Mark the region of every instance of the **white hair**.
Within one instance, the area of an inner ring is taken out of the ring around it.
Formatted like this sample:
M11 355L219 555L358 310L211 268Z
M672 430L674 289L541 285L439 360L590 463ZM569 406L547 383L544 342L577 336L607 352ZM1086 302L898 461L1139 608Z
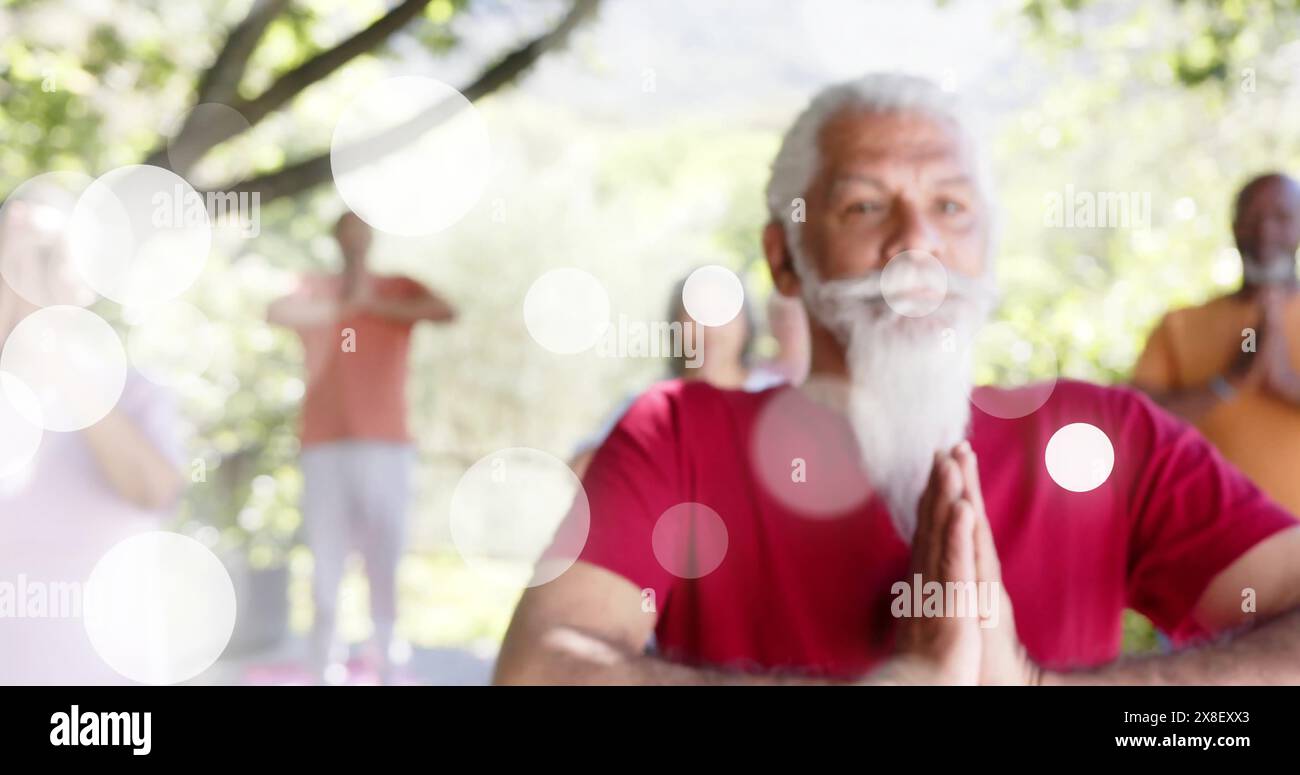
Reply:
M816 95L787 131L773 163L766 194L770 220L783 224L801 276L805 276L812 267L803 267L799 222L790 217L796 199L804 198L820 164L818 141L822 130L829 121L847 111L874 113L916 113L950 123L956 128L973 161L976 186L990 219L987 253L992 255L996 222L991 195L992 178L987 160L977 140L974 120L957 95L942 89L932 81L919 76L890 72L879 72L827 87Z

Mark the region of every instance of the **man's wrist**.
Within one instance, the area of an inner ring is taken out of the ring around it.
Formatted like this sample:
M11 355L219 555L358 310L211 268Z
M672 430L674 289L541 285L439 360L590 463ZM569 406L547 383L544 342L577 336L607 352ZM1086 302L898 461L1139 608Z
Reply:
M1209 384L1209 388L1219 401L1224 402L1232 401L1237 396L1237 389L1228 379L1224 374L1218 374L1212 378Z

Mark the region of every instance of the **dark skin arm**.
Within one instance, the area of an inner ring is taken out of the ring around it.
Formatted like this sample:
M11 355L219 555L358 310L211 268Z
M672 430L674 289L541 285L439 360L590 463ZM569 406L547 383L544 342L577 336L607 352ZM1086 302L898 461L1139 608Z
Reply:
M1283 316L1286 302L1294 289L1274 286L1244 290L1259 308L1259 319L1255 326L1255 351L1241 350L1222 375L1236 392L1260 390L1300 408L1300 377L1291 366L1289 341L1286 334ZM1197 421L1224 400L1209 383L1178 390L1162 391L1146 390L1153 400L1167 410L1191 422Z
M1190 422L1195 422L1219 404L1223 399L1207 384L1182 390L1161 392L1147 391L1152 400L1166 410ZM1229 385L1239 386L1229 377Z
M1166 410L1190 422L1194 423L1225 400L1216 392L1210 382L1183 389L1163 391L1145 390L1152 400ZM1263 359L1255 358L1256 353L1242 352L1223 375L1228 384L1236 391L1251 389L1262 383L1266 364Z

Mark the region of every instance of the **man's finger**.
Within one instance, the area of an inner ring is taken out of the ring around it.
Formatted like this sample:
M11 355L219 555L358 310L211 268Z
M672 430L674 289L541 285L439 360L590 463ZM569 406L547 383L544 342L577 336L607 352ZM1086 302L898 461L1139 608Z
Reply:
M964 500L958 500L947 505L949 516L947 521L942 555L938 569L942 581L975 582L976 576L974 546L974 511L970 503Z
M1000 563L983 499L980 483L977 459L968 442L963 442L955 448L955 455L963 472L964 497L969 500L973 508L975 521L974 534L977 576L982 581L1000 581Z
M938 485L932 509L933 524L930 545L925 558L925 568L930 574L934 574L942 562L948 529L953 516L952 505L960 497L961 487L961 476L957 465L947 453L941 453L938 468Z
M974 534L977 569L977 574L980 581L1001 583L1000 561L986 514L976 511Z
M954 448L954 455L961 469L963 476L964 494L978 512L984 512L984 502L980 483L977 458L970 445L969 441L963 441Z
M918 501L916 527L912 540L913 571L920 572L927 570L923 565L933 538L933 510L938 488L940 463L940 454L937 450L932 457L932 464L926 487Z

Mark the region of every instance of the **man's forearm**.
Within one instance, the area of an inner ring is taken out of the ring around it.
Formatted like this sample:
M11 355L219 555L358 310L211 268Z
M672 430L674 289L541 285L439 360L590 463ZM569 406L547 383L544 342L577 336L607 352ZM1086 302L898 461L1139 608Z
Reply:
M507 651L503 651L494 681L499 684L612 685L715 685L738 684L823 684L828 682L772 675L734 673L717 670L691 667L648 655L631 652L625 648L593 635L568 628L553 631L544 637L541 645L516 659Z
M454 311L447 304L436 298L421 298L419 299L382 299L371 302L367 308L370 313L393 320L403 322L414 322L425 320L438 322L449 321L454 317Z
M1061 685L1104 684L1108 685L1243 684L1300 684L1300 609L1295 609L1273 620L1226 639L1167 655L1123 659L1093 670L1064 673L1044 673L1044 685Z
M268 322L294 329L308 329L331 324L337 320L341 312L339 303L335 300L322 298L287 297L272 303L268 312Z
M753 673L693 667L649 655L634 653L602 639L572 630L552 632L539 652L531 653L525 666L513 661L508 654L504 654L493 682L510 684L603 685L837 685L860 684L889 685L933 683L931 672L917 661L894 657L860 681L849 681L784 673Z
M548 659L544 676L537 683L604 685L826 685L838 682L788 675L733 672L687 666L649 655L628 656L613 665L595 665L570 659Z
M1214 408L1223 400L1209 385L1179 390L1161 392L1147 391L1149 397L1164 409L1190 422L1194 422Z

